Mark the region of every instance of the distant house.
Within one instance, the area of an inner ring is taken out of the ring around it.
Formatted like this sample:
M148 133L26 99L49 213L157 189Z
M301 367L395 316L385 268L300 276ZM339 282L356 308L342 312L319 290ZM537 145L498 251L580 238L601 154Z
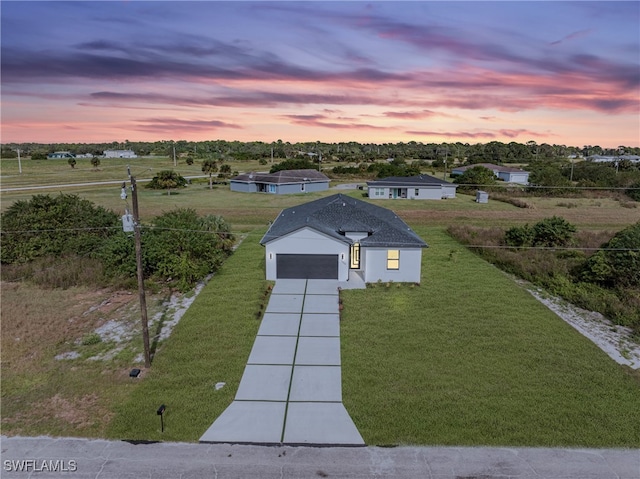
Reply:
M76 155L68 151L58 151L60 152L55 152L47 155L47 158L50 159L72 158L76 158Z
M260 242L266 249L266 279L333 279L341 281L368 282L384 281L405 282L420 282L422 249L428 246L409 226L392 211L349 196L337 194L285 209L278 216Z
M137 156L133 150L104 150L103 154L105 158L137 158Z
M469 169L478 166L482 166L493 171L493 172L497 178L509 183L528 184L529 182L529 172L518 168L502 166L489 163L479 163L466 166L458 167L451 170L451 176L459 176Z
M455 198L457 185L434 177L429 175L420 175L408 177L390 177L379 180L367 182L368 192L369 199L425 199L438 200L448 198Z
M625 160L627 160L631 162L636 163L640 162L640 156L636 155L630 155L610 156L596 155L592 155L585 158L589 161L598 162L615 162Z
M239 175L230 179L230 187L231 191L251 193L260 192L265 193L278 194L306 193L310 192L323 191L329 188L329 178L319 171L312 169L302 169L298 170L283 170L273 173L257 173L253 172Z

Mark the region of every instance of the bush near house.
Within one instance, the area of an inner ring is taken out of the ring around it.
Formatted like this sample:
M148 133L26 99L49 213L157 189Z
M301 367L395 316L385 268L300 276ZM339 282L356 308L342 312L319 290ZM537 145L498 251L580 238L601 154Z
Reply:
M0 257L3 264L29 262L36 258L46 256L61 256L68 254L87 256L96 251L105 239L113 235L120 226L119 216L115 213L72 194L61 194L57 196L43 195L35 195L29 200L21 200L14 203L0 216L2 224L2 246Z
M176 209L154 218L149 226L143 226L142 245L144 277L165 283L170 282L183 292L211 273L217 270L227 256L231 253L235 238L230 232L230 227L221 216L209 215L201 217L192 209ZM105 242L99 252L99 256L105 265L106 273L113 277L136 277L135 246L131 237L122 231Z
M3 264L12 265L3 270L3 279L29 279L47 287L67 287L88 283L111 283L120 284L136 277L135 245L132 234L123 232L119 215L75 195L62 194L56 197L36 195L30 201L17 201L0 217L2 224L2 246L0 257ZM145 277L165 284L169 282L183 291L216 270L231 252L234 242L229 225L222 217L214 215L200 216L193 209L175 209L152 219L150 226L143 226L143 265Z

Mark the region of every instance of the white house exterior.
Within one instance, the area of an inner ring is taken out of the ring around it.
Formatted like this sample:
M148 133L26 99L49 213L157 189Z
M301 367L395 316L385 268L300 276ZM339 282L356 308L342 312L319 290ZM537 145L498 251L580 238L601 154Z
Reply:
M55 152L47 155L48 160L49 159L55 159L70 158L74 158L77 156L76 155L68 151L58 151L60 152Z
M103 154L105 158L137 158L137 156L133 150L104 150Z
M493 172L497 178L510 183L524 184L525 185L529 183L529 172L518 168L509 167L486 163L479 163L466 166L458 167L451 170L451 176L459 176L469 169L478 166L482 166L493 171Z
M420 282L422 249L428 246L393 211L347 196L338 194L283 210L259 243L265 246L266 262L266 280L299 278L304 279L335 279L341 281L355 280L369 282L383 281L406 282Z
M390 177L379 180L367 182L369 199L416 199L439 200L449 198L455 198L457 185L434 177L429 175L420 175L408 177Z
M260 192L274 194L286 194L314 192L328 190L330 179L325 175L317 170L309 169L300 169L298 170L283 170L273 173L256 173L252 172L239 175L230 179L230 187L231 191L250 193Z
M610 156L596 155L592 155L586 158L588 159L586 160L600 163L605 162L616 162L620 161L625 160L629 161L633 163L640 163L640 156L636 155L630 155Z

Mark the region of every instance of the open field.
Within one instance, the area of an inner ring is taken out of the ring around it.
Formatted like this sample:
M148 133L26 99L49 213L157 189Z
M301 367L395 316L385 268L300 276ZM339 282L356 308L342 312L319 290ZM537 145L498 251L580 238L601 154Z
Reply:
M637 203L609 198L570 198L523 198L532 208L519 208L510 204L492 200L487 204L477 204L470 195L458 194L457 198L439 201L397 200L393 201L371 200L377 204L397 211L405 220L418 225L433 225L446 226L457 223L484 226L500 226L509 227L516 224L531 223L556 215L563 217L580 228L618 230L640 220L640 208ZM283 209L297 204L340 192L364 200L361 190L339 190L333 188L325 192L291 195L256 195L233 192L225 185L217 185L211 191L203 178L203 183L196 183L168 195L163 191L139 188L140 215L143 221L177 207L193 208L200 214L216 214L224 216L236 232L247 231L253 228L267 225ZM16 200L29 200L33 194L45 194L74 193L99 205L117 212L123 212L126 205L120 198L120 185L97 185L91 186L0 193L2 212ZM2 186L6 187L4 177Z
M616 231L640 220L640 210L613 198L524 198L533 208L522 208L496 201L481 205L465 194L445 201L375 201L396 211L431 244L424 257L422 286L376 286L366 291L345 291L342 330L344 401L368 444L460 444L618 446L639 447L640 389L639 373L621 368L493 267L470 253L444 233L444 227L454 223L487 226L512 226L558 215L577 225L579 229ZM93 330L110 319L135 321L137 302L112 292L81 289L45 291L26 284L2 284L2 424L4 433L68 435L158 440L196 440L233 398L259 324L255 318L265 291L263 249L257 244L262 232L283 208L339 192L363 199L361 190L338 190L302 195L274 196L234 193L221 184L210 191L205 183L197 183L172 194L140 188L140 203L142 220L177 207L190 207L202 214L222 214L236 232L247 232L249 236L206 287L168 340L162 343L151 372L137 382L127 376L141 347L133 343L109 362L89 360L110 345L90 341ZM62 188L120 213L124 209L119 185ZM55 165L46 160L41 173L51 174L51 180L37 179L38 184L77 182L66 162ZM55 190L1 193L2 211L17 199L28 199L34 194L58 194ZM92 181L125 180L127 160L114 160L113 172ZM167 404L167 430L161 435L155 410L162 402ZM26 180L12 180L8 160L2 160L2 188ZM82 355L78 359L58 361L53 357L68 350L72 343ZM150 303L160 308L161 293ZM218 382L228 383L217 392L213 386ZM87 178L98 172L82 171Z
M640 220L640 204L619 198L619 194L592 198L544 198L526 197L522 199L532 208L519 208L496 200L482 205L474 202L472 196L459 194L457 198L444 201L376 201L381 205L392 208L413 224L447 226L453 223L462 223L483 226L510 226L527 222L531 223L555 215L561 216L581 228L617 230ZM362 190L331 190L319 193L279 196L257 196L231 192L227 185L216 185L213 190L209 190L204 177L186 188L170 193L140 188L140 209L142 221L177 207L190 207L202 214L222 214L236 231L246 231L258 226L263 226L274 219L281 209L341 191L362 200ZM79 159L76 168L72 170L65 160L22 160L23 174L19 176L16 159L0 159L1 188L108 181L127 181L126 166L131 165L132 173L140 179L153 176L154 171L174 169L172 160L167 157L145 157L136 159L103 159L98 171L93 170L88 159ZM16 200L28 200L34 194L74 193L117 212L122 212L126 204L120 198L120 184L5 192L0 194L0 210L4 210ZM234 171L267 171L271 165L261 165L256 161L228 161ZM180 160L175 170L183 176L202 176L199 161L190 166ZM344 182L357 183L357 179L331 182L332 186ZM330 169L334 164L323 162L323 168ZM364 184L362 177L358 183Z
M345 307L342 313L341 329L344 403L368 444L424 444L640 447L640 374L617 364L498 270L461 247L436 228L416 228L431 246L423 257L423 283L418 287L389 284L375 285L365 290L342 291Z
M364 291L343 291L342 338L343 386L344 402L368 444L434 444L629 447L640 447L640 379L638 372L619 366L499 271L454 242L440 227L415 227L430 244L423 261L422 285L376 285ZM21 349L21 342L3 344L3 368L17 367L8 384L3 370L3 431L10 434L69 434L129 439L195 441L233 399L260 322L255 318L265 300L263 249L257 244L263 228L252 232L201 293L156 356L152 369L137 381L126 376L133 354L128 352L111 363L86 361L92 344L83 358L54 362L53 355L65 350L64 341L85 336L93 329L91 323L62 327L68 317L61 313L50 328L59 333L42 332L42 347ZM70 309L69 313L78 318L88 303L81 300L89 292L56 292L48 299ZM65 412L45 413L43 407L66 411L78 409L81 423L64 425ZM9 326L3 317L3 342L25 335L18 326ZM166 429L163 435L155 411L161 403L167 404ZM227 384L218 391L214 387L219 381ZM43 412L31 417L31 407ZM15 351L6 358L7 346Z

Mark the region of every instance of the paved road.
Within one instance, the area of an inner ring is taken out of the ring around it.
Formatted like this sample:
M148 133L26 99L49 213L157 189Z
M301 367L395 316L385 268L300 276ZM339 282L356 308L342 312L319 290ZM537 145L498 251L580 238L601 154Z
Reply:
M47 185L34 185L18 187L1 188L0 193L35 190L50 189L56 189L77 187L94 186L119 185L127 181L123 180L114 180L95 182L89 182L65 184ZM193 176L185 176L186 179L205 178L209 177L206 175L197 175ZM153 178L142 178L137 180L138 183L150 182Z
M1 436L0 441L2 452L1 478L54 478L67 477L76 479L147 478L157 479L170 478L195 479L216 478L271 479L340 478L363 479L367 478L490 479L640 479L640 450L620 450L521 448L408 447L388 448L367 447L331 448L195 444L181 443L130 444L126 442L67 438L26 438ZM70 472L35 472L33 464L19 461L32 460L38 470L57 465ZM14 467L28 465L29 472L14 472Z

